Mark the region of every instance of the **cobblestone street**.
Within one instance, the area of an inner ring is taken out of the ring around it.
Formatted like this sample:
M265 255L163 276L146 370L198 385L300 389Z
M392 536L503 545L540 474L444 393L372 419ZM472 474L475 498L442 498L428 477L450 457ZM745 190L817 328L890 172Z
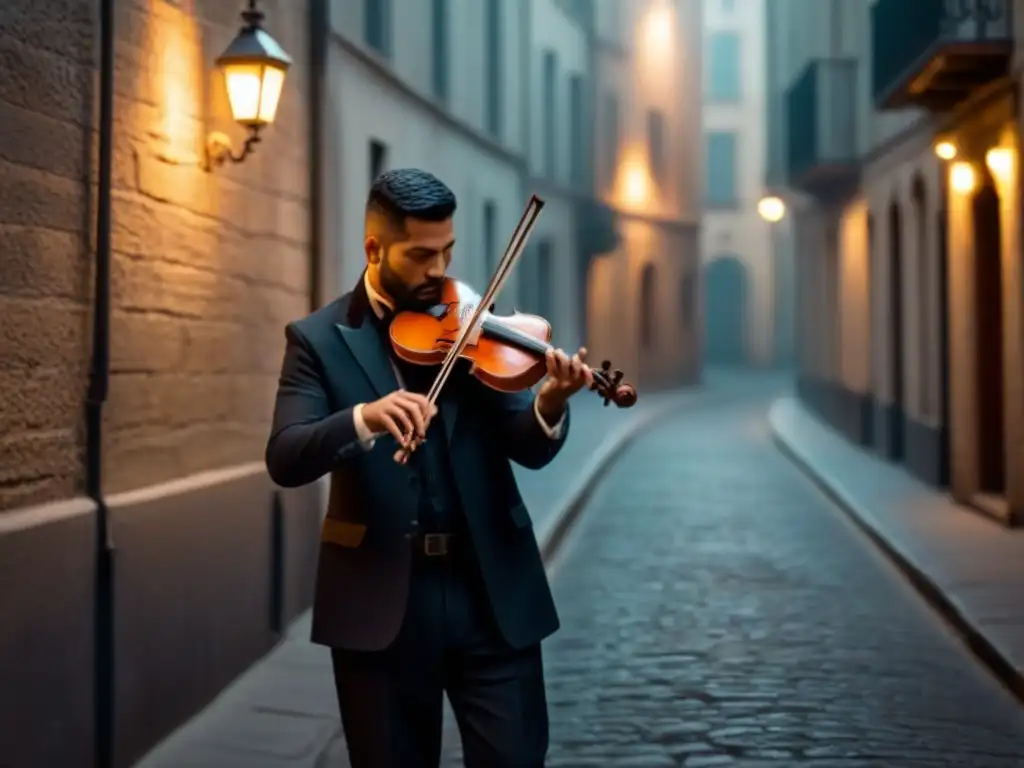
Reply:
M545 646L552 734L548 768L626 768L630 766L767 766L832 768L960 766L978 768L1024 766L1024 710L979 664L897 572L771 445L764 419L766 403L745 398L741 405L686 412L643 437L613 468L571 537L553 578L563 627ZM446 765L458 765L457 755L449 753Z

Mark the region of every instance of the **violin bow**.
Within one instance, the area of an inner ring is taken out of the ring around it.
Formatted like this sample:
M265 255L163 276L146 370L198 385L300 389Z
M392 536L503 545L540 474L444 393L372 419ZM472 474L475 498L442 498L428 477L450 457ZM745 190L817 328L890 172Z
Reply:
M447 353L440 370L427 396L429 403L433 405L454 368L455 362L466 347L474 329L505 283L512 269L524 251L526 242L544 205L544 201L534 194L528 202L504 252L503 256L482 297L478 303L469 322L462 324L459 334ZM406 461L411 450L402 448L395 457L401 464Z
M495 273L469 322L462 324L459 334L447 353L440 370L428 394L428 401L433 403L447 379L458 357L467 345L473 329L502 286L514 262L521 255L525 242L544 202L534 197L527 206L500 261ZM537 205L534 215L527 221L535 204Z

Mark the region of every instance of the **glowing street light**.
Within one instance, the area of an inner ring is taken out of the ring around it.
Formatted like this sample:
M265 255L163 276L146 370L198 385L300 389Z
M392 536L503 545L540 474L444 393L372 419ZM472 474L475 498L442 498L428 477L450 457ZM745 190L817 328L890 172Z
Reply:
M758 203L757 210L762 219L769 223L776 223L780 221L784 218L786 211L785 203L782 199L776 196L765 196Z

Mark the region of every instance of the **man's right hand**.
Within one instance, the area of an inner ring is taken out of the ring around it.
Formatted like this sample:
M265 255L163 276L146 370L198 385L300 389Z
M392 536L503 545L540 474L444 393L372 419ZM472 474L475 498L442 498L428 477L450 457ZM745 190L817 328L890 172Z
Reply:
M376 401L364 405L362 409L362 417L367 427L374 433L389 432L404 449L410 446L408 436L423 442L431 419L437 412L437 408L423 395L403 390L397 390Z

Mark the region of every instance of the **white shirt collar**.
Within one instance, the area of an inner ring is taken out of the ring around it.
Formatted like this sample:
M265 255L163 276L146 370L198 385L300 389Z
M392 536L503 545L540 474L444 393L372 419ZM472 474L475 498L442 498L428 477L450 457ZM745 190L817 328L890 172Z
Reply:
M364 275L364 285L369 301L371 307L378 318L383 318L386 310L393 311L393 304L376 291L370 281L368 271Z

